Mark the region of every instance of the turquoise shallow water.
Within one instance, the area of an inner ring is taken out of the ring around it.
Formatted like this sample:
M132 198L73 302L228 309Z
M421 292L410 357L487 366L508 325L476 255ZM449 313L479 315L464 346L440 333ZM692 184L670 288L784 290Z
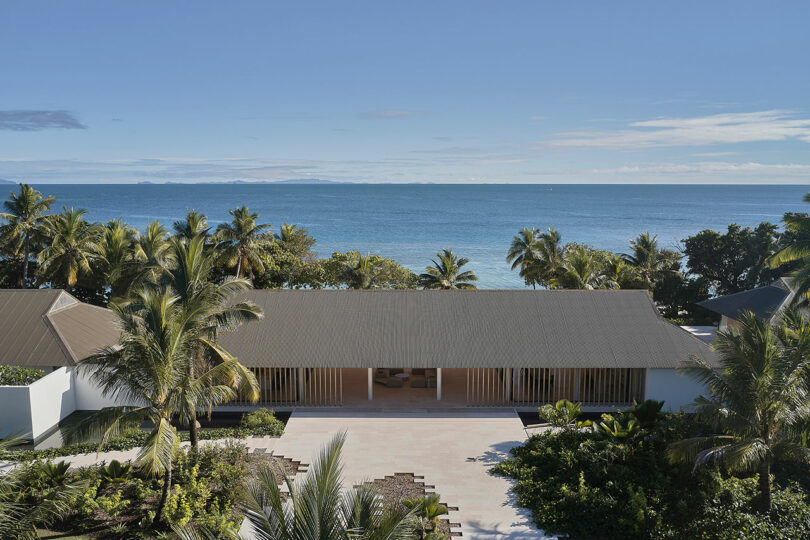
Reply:
M37 185L42 192L56 195L60 204L88 209L88 219L103 221L120 217L141 230L149 220L157 219L168 225L184 216L187 207L206 212L212 225L227 219L227 210L244 203L262 215L262 220L277 227L281 222L298 223L308 228L318 241L317 250L324 257L336 250L356 250L382 253L420 272L439 248L449 247L472 260L471 265L481 279L481 288L512 288L524 285L503 259L512 236L523 226L556 227L567 241L575 241L610 250L625 251L629 240L645 230L657 234L662 245L676 248L680 239L706 228L724 228L732 222L753 226L764 220L778 222L784 212L810 210L801 200L810 186L580 185L271 185L267 184L149 185L76 185Z

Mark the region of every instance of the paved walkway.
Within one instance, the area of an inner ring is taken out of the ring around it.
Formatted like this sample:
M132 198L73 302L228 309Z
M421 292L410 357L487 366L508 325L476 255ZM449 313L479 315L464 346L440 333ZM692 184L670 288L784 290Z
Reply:
M531 524L529 513L517 507L507 479L491 475L487 472L496 463L508 456L508 450L527 439L521 421L514 412L443 411L410 412L394 411L298 411L290 418L283 436L275 443L274 454L300 460L311 464L318 452L337 432L346 431L347 437L343 455L345 483L352 484L401 472L424 476L424 483L433 485L445 503L460 509L449 514L450 521L462 523L463 539L539 539L545 536Z

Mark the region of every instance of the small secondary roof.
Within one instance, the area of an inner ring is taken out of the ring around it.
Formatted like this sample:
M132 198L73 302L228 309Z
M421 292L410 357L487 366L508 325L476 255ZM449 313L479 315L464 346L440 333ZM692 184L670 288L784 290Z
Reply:
M749 290L714 298L697 303L700 306L719 314L737 320L741 311L751 311L759 318L769 320L782 309L782 307L794 296L786 280L778 280L773 284Z
M81 302L63 290L53 289L2 289L0 295L0 364L5 364L32 367L51 367L73 365L94 353L101 347L117 343L120 333L115 321L115 315L109 310Z
M463 368L467 367L628 368L674 368L693 354L713 361L713 351L706 343L661 317L646 290L599 291L562 290L546 291L509 290L435 291L259 290L246 292L243 298L259 304L266 317L220 336L219 342L247 367L328 367L332 368L413 367Z

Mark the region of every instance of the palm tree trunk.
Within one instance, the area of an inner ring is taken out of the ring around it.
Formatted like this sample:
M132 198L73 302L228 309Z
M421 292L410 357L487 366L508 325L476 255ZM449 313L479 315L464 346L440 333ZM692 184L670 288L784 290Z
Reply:
M26 234L24 244L24 253L23 266L22 273L21 288L26 288L29 260L30 255L29 250L29 238Z
M238 259L236 273L236 277L239 278L243 276L241 276L242 270L242 256L239 256Z
M196 410L194 410L190 413L189 418L190 425L189 428L189 433L190 445L194 454L197 454L199 450L199 434L197 417Z
M169 491L171 486L172 476L172 464L170 462L164 473L163 483L161 495L156 512L156 521L163 521L162 514L167 501Z
M759 470L760 509L763 512L769 512L771 509L771 494L770 471L770 462L767 460L763 460L760 465Z
M199 438L196 408L193 407L189 414L189 434L190 444L195 460L199 450ZM194 378L194 361L189 363L188 376L190 380ZM199 358L199 350L194 357Z

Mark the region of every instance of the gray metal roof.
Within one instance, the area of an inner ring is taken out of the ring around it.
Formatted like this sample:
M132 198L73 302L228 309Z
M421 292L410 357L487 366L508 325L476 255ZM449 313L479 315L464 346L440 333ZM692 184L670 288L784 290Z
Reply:
M0 364L39 367L72 365L92 354L100 347L117 343L120 333L115 323L115 315L106 309L82 303L64 291L55 289L0 289Z
M673 368L695 353L713 362L713 352L708 345L686 331L662 318L645 290L606 291L557 290L553 291L504 290L444 291L255 290L243 295L263 308L265 316L261 321L250 323L220 337L220 343L248 367L270 367L578 367Z
M719 297L714 298L700 302L696 304L718 314L737 320L741 311L752 311L758 318L769 320L777 313L791 295L791 291L777 284L770 285Z

